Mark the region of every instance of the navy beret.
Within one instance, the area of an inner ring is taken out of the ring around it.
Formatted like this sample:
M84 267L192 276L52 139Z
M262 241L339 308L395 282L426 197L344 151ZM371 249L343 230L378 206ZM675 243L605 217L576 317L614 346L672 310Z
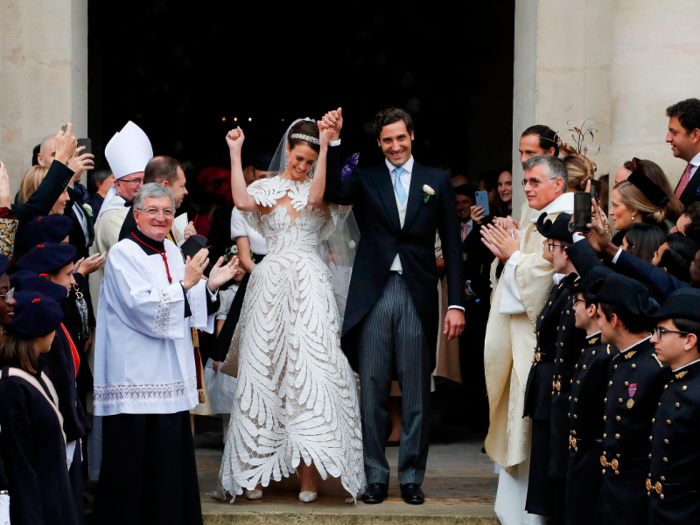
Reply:
M592 285L599 280L605 280L609 276L616 273L608 267L600 265L593 268L586 277L582 278L575 282L574 286L568 286L573 292L587 293Z
M49 279L29 271L23 270L10 275L11 286L18 292L37 292L48 297L57 302L61 301L67 297L69 292L64 286L54 283Z
M540 234L547 239L559 240L572 244L573 240L572 234L569 230L569 225L571 218L571 214L565 213L560 213L553 221L549 219L545 220L547 216L547 213L542 213L539 217L537 223L537 229Z
M19 259L17 264L20 269L34 272L39 274L46 273L51 273L57 271L76 260L77 250L74 246L67 244L46 243L35 246L32 250Z
M13 295L16 302L14 309L14 315L9 325L9 328L29 338L40 337L47 335L59 328L64 315L58 303L50 298L37 292L18 292Z
M679 289L670 294L659 310L653 317L658 320L669 319L686 319L700 322L700 290L688 287Z
M9 258L3 254L0 254L0 275L6 273L10 263Z
M651 296L651 289L638 281L622 275L615 273L605 278L599 279L589 286L588 293L592 301L600 303L604 303L623 308L627 310L634 315L645 317L650 317L654 315L659 308L659 304Z
M58 214L54 214L46 216L40 216L36 217L26 224L18 229L15 242L15 249L18 255L23 255L39 244L52 243L61 243L70 233L72 226L72 222L70 218L64 215Z

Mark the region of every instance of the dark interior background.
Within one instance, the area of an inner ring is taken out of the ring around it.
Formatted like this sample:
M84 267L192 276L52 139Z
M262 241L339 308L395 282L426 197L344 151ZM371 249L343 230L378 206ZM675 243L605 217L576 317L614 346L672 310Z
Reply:
M345 121L343 140L347 152L361 151L360 165L377 164L382 158L372 131L374 115L381 108L401 106L412 112L416 129L414 155L419 162L468 175L475 183L479 172L510 164L512 133L513 50L514 0L445 4L409 0L401 4L355 0L323 4L288 2L282 8L268 2L189 2L181 4L162 0L123 0L117 3L92 0L89 4L89 132L99 167L107 167L103 154L107 141L131 119L149 134L155 153L174 156L186 164L190 204L197 208L203 196L196 188L198 171L209 166L230 167L225 133L239 123L247 135L245 150L275 149L287 126L298 117L317 118L330 109L343 106Z

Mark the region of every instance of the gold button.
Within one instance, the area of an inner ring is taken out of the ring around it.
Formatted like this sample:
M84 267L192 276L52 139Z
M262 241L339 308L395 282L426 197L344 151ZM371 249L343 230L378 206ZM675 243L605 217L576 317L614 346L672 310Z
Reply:
M564 326L563 325L562 330L566 330L566 326Z
M609 386L612 386L613 384L613 382L611 381L609 381Z
M655 418L652 418L652 423L655 423Z
M667 424L670 425L671 425L671 420L667 420Z
M664 389L668 389L668 385L669 384L665 385Z
M676 403L676 408L680 408L680 403Z
M654 436L649 436L649 441L652 441L653 437Z
M552 305L552 301L551 302L550 300L549 305Z
M617 369L618 367L618 366L616 363L614 366L614 369Z
M663 493L661 494L660 495L660 499L665 499L665 495Z
M632 364L632 369L636 369L636 364Z
M615 474L618 475L619 475L619 471L615 470Z
M560 346L562 346L563 348L564 345L562 341L560 344Z
M664 443L667 444L669 444L669 440L668 439L664 439Z
M575 413L573 417L575 418L573 419L577 419L577 415Z
M592 351L592 355L594 356L596 352L594 351Z
M607 403L607 399L608 401L607 396L605 399L604 397L604 402Z
M616 420L619 421L621 421L621 417L620 416L616 416Z
M577 380L576 384L579 385L580 385L580 380Z
M587 367L584 363L583 368L583 370L586 370Z
M604 469L602 469L602 474L605 474L606 472L606 470Z
M688 390L687 389L687 386L683 386L682 389L684 391Z
M620 439L620 434L616 434L615 437L616 439Z
M571 401L572 400L572 396L569 396L568 400Z
M629 386L629 382L627 381L624 382L625 386Z
M567 315L570 315L570 310L568 310L566 311Z
M660 479L662 481L666 481L666 478L663 476L661 476Z
M607 416L605 416L603 417L604 421L607 421Z
M663 459L664 462L668 462L668 460L665 456Z
M563 363L564 362L563 358L560 358L560 362ZM563 342L562 345L563 347Z
M607 438L607 434L605 432L603 435L604 438Z
M618 399L619 403L623 403L623 399L621 398Z

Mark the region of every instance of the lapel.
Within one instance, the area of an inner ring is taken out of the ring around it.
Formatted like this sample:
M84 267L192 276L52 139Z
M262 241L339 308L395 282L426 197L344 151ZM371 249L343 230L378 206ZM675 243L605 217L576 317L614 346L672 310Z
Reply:
M696 176L700 173L700 168L698 168L695 173L690 180L688 184L682 194L681 193L680 199L684 204L688 205L694 201L700 184L700 177ZM677 184L676 190L678 186Z
M370 181L374 184L383 205L392 223L398 232L401 229L396 199L391 180L391 176L387 167L385 165L377 168L374 176L369 177Z
M423 191L422 189L425 184L429 184L430 176L422 166L414 162L413 171L411 178L411 183L409 191L407 209L404 224L404 230L408 229L411 224L417 215L420 208L423 203ZM392 189L392 198L393 196L393 187Z

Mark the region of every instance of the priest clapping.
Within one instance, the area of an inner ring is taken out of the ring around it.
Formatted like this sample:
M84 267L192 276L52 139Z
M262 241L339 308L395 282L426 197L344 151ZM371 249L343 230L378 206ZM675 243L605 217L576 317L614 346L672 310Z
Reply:
M120 523L135 522L133 513L151 506L152 515L160 514L166 523L201 523L201 511L189 413L198 403L197 376L192 340L193 328L213 333L218 303L218 287L232 278L238 264L236 257L224 266L221 259L214 265L207 280L203 275L209 261L206 248L185 261L177 245L166 238L172 227L175 210L174 200L169 188L153 183L142 186L135 198L133 210L138 229L110 249L101 289L98 309L95 357L94 414L103 417L103 462L94 515L108 516ZM136 488L122 492L145 473L155 482L152 486L172 487L158 499Z

